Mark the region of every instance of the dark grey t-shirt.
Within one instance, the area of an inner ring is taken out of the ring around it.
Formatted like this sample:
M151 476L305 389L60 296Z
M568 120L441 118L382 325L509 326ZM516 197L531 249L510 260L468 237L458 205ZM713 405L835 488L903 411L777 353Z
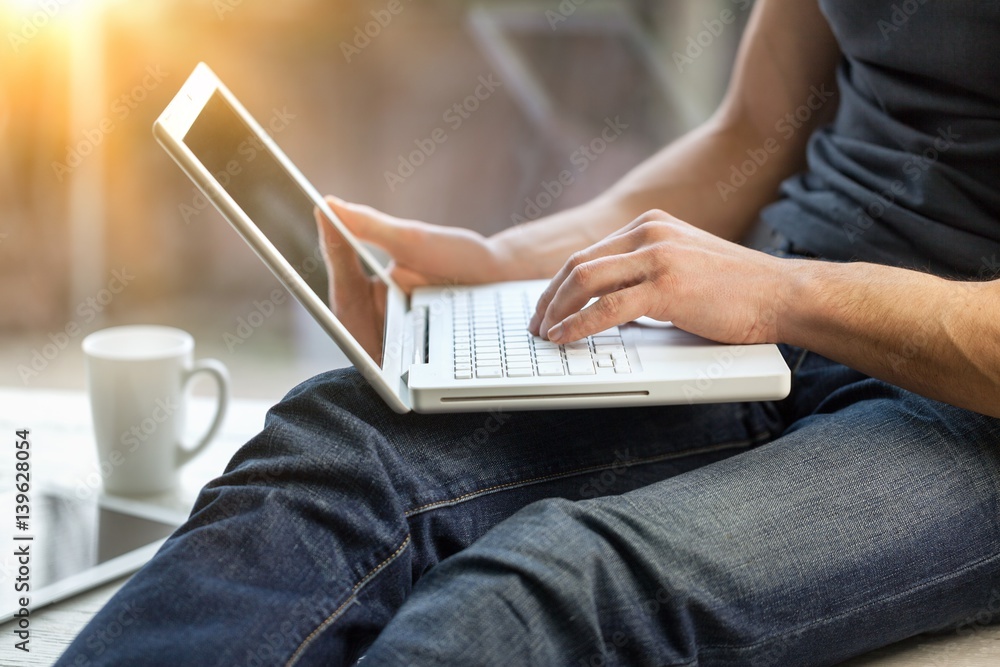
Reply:
M762 218L798 246L830 260L859 260L921 269L952 277L992 277L1000 271L1000 0L818 0L845 54L838 74L841 102L834 124L816 132L808 144L808 171L786 181L782 187L783 199L763 210Z

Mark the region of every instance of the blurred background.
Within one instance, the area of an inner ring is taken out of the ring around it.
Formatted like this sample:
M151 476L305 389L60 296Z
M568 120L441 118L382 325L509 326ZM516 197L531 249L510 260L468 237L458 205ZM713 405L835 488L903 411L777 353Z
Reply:
M151 125L198 61L206 61L319 189L402 216L489 232L587 201L665 143L710 115L723 93L750 0L567 0L547 2L244 0L4 0L0 6L0 317L0 386L83 389L84 373L80 342L88 332L118 324L155 323L185 328L197 338L196 357L214 356L230 366L236 396L277 400L298 381L347 361L299 306L288 297L271 309L265 303L280 285L218 213L204 201L151 135ZM439 127L448 139L422 158L410 156ZM568 169L573 182L552 198L544 187ZM624 128L613 143L597 141L608 121Z

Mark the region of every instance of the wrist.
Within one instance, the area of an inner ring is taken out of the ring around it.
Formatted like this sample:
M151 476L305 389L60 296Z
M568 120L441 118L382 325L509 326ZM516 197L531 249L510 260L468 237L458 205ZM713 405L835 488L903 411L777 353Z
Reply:
M626 203L611 195L605 193L585 204L561 211L534 221L525 222L508 228L488 238L487 242L492 254L496 259L503 280L550 278L562 267L572 253L590 246L632 221L638 214L629 210Z
M823 286L830 282L829 269L830 265L825 262L802 259L781 259L782 271L775 288L774 338L776 342L805 347L817 322L822 320L822 313L826 308L825 298L828 294L828 289Z
M496 276L496 281L504 281L528 279L532 277L527 270L524 250L517 237L517 228L504 230L484 239L494 264L493 272Z

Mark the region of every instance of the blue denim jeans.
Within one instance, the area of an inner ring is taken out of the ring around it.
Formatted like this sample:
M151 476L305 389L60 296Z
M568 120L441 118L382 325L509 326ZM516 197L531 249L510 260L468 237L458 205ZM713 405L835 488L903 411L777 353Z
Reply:
M552 666L651 665L826 665L921 632L991 621L1000 604L1000 421L908 393L804 350L782 347L794 375L792 393L785 401L577 411L400 416L388 410L355 371L330 372L297 387L269 413L264 430L238 453L222 476L205 487L189 520L87 626L60 660L59 665L345 665Z

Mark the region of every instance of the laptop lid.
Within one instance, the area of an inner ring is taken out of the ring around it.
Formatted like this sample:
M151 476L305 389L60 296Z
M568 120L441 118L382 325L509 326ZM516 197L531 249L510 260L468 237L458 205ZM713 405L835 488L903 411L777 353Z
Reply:
M384 268L349 230L261 126L203 62L199 64L152 127L157 140L284 285L329 334L365 378L394 411L402 413L410 411L409 392L401 378L405 370L402 351L408 298ZM381 361L374 359L328 305L329 280L313 216L317 207L353 250L377 289L386 290Z

